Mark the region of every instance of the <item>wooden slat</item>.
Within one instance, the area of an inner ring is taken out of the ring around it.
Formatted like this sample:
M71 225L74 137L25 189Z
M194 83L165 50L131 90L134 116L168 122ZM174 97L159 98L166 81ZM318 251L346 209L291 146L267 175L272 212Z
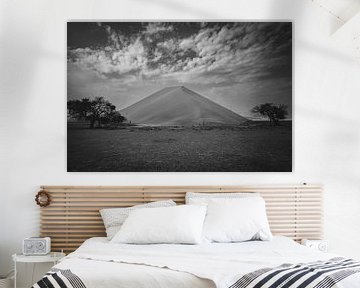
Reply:
M266 202L269 222L274 235L284 235L298 241L304 238L321 239L322 235L323 214L322 209L322 187L318 185L273 185L269 186L263 185L241 186L44 186L40 187L51 195L51 204L47 207L41 208L40 220L41 236L52 236L52 249L59 252L62 248L66 253L73 251L87 239L91 237L106 236L99 210L103 208L128 207L153 201L172 199L179 204L184 204L186 192L218 193L246 193L253 192L260 193Z

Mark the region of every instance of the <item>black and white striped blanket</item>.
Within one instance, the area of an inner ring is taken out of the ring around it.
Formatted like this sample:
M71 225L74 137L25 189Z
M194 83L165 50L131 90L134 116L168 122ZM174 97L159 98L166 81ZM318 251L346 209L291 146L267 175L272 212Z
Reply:
M44 277L31 287L34 288L86 288L86 287L82 281L78 276L74 274L68 269L64 270L58 269L53 268L52 270L47 273Z
M310 288L330 288L335 286L339 282L349 276L360 272L360 262L351 259L339 258L334 258L327 261L320 261L302 264L285 264L275 268L268 268L257 270L242 277L228 288Z
M351 259L339 258L334 258L327 261L319 261L310 263L298 264L284 264L275 268L264 268L250 273L243 276L228 288L327 288L336 287L337 283L349 276L360 272L360 262ZM86 288L82 280L68 269L64 270L54 268L45 275L42 279L32 286L32 288Z

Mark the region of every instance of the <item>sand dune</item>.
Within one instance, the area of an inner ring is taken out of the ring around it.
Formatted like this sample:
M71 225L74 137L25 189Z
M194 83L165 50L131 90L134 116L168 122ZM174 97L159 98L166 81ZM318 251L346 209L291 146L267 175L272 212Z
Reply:
M183 125L185 126L201 124L220 124L224 125L237 124L249 120L214 102L183 86L176 86L174 87L167 87L154 93L134 104L120 111L120 113L133 123L151 125L161 125L165 126L174 125Z

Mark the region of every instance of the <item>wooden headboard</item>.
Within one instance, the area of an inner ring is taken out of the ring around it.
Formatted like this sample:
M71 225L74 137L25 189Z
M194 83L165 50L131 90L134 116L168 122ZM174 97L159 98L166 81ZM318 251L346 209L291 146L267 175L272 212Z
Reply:
M322 187L318 185L299 185L253 186L150 186L137 187L133 186L128 187L122 186L42 186L41 188L51 195L51 204L41 209L41 236L48 236L52 238L52 250L57 251L72 252L88 238L98 236L105 236L105 229L98 209L114 207L126 207L138 204L167 199L172 199L179 204L184 204L185 192L205 192L209 193L222 192L259 192L266 201L267 211L271 229L274 235L282 235L290 237L296 241L306 238L311 239L321 239L323 218L322 203Z

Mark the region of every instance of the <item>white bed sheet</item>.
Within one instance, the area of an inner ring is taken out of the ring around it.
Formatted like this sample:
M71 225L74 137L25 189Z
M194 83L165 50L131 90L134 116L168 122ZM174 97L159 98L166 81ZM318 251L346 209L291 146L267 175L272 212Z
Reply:
M338 256L309 249L285 237L274 237L273 241L254 241L239 243L206 243L198 245L174 245L170 244L146 245L112 244L104 238L92 238L88 240L80 247L55 266L60 269L69 269L81 278L87 288L98 287L120 287L124 288L133 287L148 288L178 287L209 288L216 287L223 288L231 286L235 280L248 273L266 267L275 267L285 263L304 263L328 259ZM355 288L360 287L360 277L359 273L342 280L336 287L344 287Z
M199 278L191 274L184 272L179 272L168 269L161 268L144 265L99 261L71 258L63 261L56 266L56 268L65 269L69 269L78 276L84 283L87 288L141 288L199 288L216 288L213 282L209 280Z

